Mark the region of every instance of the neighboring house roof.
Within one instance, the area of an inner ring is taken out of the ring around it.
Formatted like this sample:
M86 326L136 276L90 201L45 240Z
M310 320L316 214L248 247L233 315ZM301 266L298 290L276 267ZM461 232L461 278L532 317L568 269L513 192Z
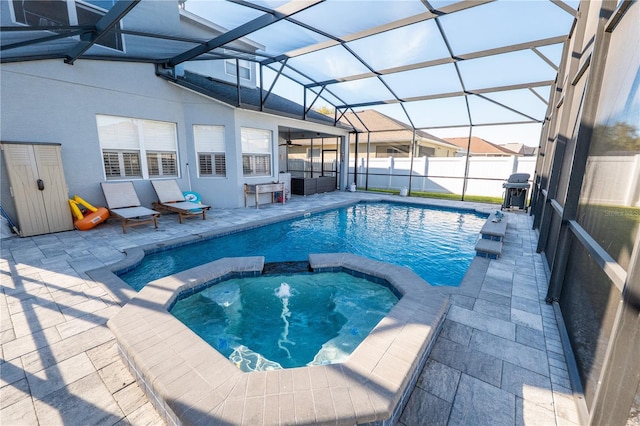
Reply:
M521 143L510 143L506 144L499 145L505 148L525 156L532 156L536 155L537 151L537 147L528 146Z
M413 128L407 124L374 110L370 109L353 113L346 113L340 121L351 126L353 126L358 132L365 133L370 132L369 142L410 141L413 136ZM428 141L441 146L457 150L457 146L453 145L447 141L421 130L416 130L416 138L420 141Z
M525 145L521 143L509 143L507 144L502 144L498 146L500 146L511 151L524 155L525 153Z
M220 80L194 73L189 71L185 71L184 75L174 79L161 75L159 75L177 84L215 99L234 107L239 107L259 111L260 109L260 88L253 88L240 86L240 105L238 105L238 90L237 86ZM263 107L263 111L279 115L298 119L302 119L304 110L303 106L273 93L271 93ZM330 125L334 124L334 119L313 110L309 110L306 116L307 120Z
M478 137L471 137L470 152L471 155L501 156L521 155L516 152L490 142ZM469 146L469 137L459 137L457 138L445 138L445 140L457 146L466 152Z

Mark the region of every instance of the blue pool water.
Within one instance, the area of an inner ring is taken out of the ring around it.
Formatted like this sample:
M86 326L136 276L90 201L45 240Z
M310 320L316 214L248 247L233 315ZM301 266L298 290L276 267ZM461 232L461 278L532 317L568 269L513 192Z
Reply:
M381 261L407 266L432 285L443 286L458 286L475 254L474 248L480 228L486 219L486 215L463 210L445 209L382 202L378 203L363 203L311 215L307 217L280 222L161 252L146 255L140 266L120 276L137 291L143 288L147 282L224 257L264 256L266 262L305 261L310 253L348 252Z
M244 371L259 371L343 362L396 303L398 299L387 287L344 273L308 273L292 275L266 275L258 277L233 279L213 285L195 294L179 300L171 309L172 314Z

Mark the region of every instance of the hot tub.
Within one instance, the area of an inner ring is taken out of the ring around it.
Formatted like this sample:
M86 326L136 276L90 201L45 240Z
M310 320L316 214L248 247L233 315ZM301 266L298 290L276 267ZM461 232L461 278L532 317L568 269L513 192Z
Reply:
M384 263L346 253L332 254L313 254L309 256L310 269L317 272L345 272L390 286L401 297L397 303L356 348L345 362L266 371L243 372L167 311L179 297L195 293L215 282L221 282L233 277L255 277L262 273L264 262L262 257L222 259L149 283L107 323L116 337L120 355L167 424L353 424L360 423L395 424L398 419L431 349L448 305L448 298L436 287L430 286L408 268Z
M264 274L258 277L235 278L209 286L194 294L181 298L168 310L178 319L242 370L246 372L331 364L344 362L375 326L399 300L391 288L345 272L307 272L290 274Z

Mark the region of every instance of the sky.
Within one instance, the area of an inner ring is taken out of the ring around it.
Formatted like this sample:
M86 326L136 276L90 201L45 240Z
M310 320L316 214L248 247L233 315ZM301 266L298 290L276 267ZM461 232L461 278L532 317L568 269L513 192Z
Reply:
M303 83L340 80L347 77L450 57L449 49L457 56L529 41L567 35L573 21L572 15L549 0L503 0L432 19L420 20L409 25L369 37L358 36L359 31L425 13L424 4L418 0L329 0L293 16L296 20L322 30L316 33L287 21L278 22L247 36L262 45L266 54L291 56L283 73ZM510 86L531 82L553 81L562 55L562 43L460 61L455 66L451 63L390 73L327 85L315 107L385 101L384 105L373 107L383 113L440 137L468 137L470 120L474 125L472 134L498 144L517 143L538 147L541 124L486 126L497 122L506 123L544 119L550 92L550 85L525 89L494 91L478 96L448 96L443 98L404 102L404 109L396 102L397 98L425 97ZM260 16L262 12L219 0L187 0L186 9L226 28L232 29ZM302 104L304 99L302 86L281 75L274 86L274 93ZM297 49L323 44L329 47L298 56ZM264 88L270 87L276 73L264 69ZM278 8L287 2L257 0L261 6ZM430 1L434 7L446 7L458 1ZM321 32L349 41L343 45L337 44ZM576 8L579 2L568 0L567 5ZM307 91L307 100L315 98L314 93ZM363 106L354 108L356 112L372 106ZM463 125L451 129L441 127Z

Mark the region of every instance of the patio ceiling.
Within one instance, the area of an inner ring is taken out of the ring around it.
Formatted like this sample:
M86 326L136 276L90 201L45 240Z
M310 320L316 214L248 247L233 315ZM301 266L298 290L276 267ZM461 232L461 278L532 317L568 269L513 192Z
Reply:
M76 25L60 22L26 26L15 18L3 18L1 30L1 59L3 63L58 58L70 64L83 59L119 60L155 63L166 69L191 61L237 58L256 62L259 66L258 83L266 96L272 92L302 104L305 110L326 105L334 109L336 121L346 113L371 108L421 129L430 129L541 123L545 117L551 87L556 77L563 46L574 20L579 1L545 0L499 0L449 1L407 0L318 0L302 1L190 0L182 3L185 16L197 15L212 23L218 33L203 40L202 33L186 34L184 26L159 24L144 17L154 13L154 8L179 7L169 1L101 0L81 2L103 9L104 13L93 25ZM122 34L123 46L104 48L105 42L115 35ZM14 14L18 1L8 1ZM360 128L363 123L351 123Z

